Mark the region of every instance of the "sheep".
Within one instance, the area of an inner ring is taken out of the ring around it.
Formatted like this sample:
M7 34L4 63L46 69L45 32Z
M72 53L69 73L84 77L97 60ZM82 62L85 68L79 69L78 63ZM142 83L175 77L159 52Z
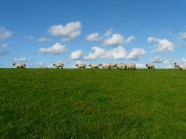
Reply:
M26 68L26 64L20 64L16 63L18 64L14 63L13 62L13 66L15 66L17 68Z
M155 65L153 64L146 64L146 67L149 69L155 69Z
M86 68L86 64L77 64L75 65L79 68Z
M116 64L116 68L119 69L126 69L126 64Z
M185 71L186 71L186 67L182 68L181 66L180 70Z
M99 64L99 66L100 66L104 69L110 69L110 64Z
M113 64L109 63L110 67L110 69L112 69L116 68L116 64Z
M61 66L62 70L64 65L63 63L54 63L53 66L57 67L55 68L60 68Z
M98 69L99 68L99 64L90 64L89 67Z
M179 69L180 68L180 64L174 63L175 70L177 67Z
M126 69L132 69L136 70L136 64L126 64Z

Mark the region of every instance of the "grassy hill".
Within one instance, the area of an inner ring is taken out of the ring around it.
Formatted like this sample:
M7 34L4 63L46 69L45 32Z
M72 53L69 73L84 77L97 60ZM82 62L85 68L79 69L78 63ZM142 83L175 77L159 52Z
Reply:
M0 69L0 134L1 138L38 138L42 139L75 138L93 138L97 139L102 138L178 138L186 138L186 72L177 70L103 70L81 69Z

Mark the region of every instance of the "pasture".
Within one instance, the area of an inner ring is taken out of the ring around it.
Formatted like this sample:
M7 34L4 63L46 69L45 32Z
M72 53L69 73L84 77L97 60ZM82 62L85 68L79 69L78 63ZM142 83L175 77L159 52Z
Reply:
M186 72L178 70L130 70L79 69L0 69L0 138L4 139L9 138L19 139L32 138L44 139L79 138L95 139L106 138L166 138L186 138Z

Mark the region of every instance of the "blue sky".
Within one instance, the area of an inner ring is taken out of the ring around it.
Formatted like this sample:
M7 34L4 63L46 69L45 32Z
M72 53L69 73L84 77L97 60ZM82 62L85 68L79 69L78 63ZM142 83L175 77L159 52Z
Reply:
M104 63L136 63L138 68L143 68L148 63L154 63L157 68L173 68L173 63L179 63L183 66L186 66L186 19L185 15L186 11L186 0L16 0L0 0L0 68L13 68L12 63L26 63L27 67L31 67L35 68L45 66L52 67L52 63L63 62L64 64L64 68L73 68L76 63L83 63L88 64L93 63L97 64Z

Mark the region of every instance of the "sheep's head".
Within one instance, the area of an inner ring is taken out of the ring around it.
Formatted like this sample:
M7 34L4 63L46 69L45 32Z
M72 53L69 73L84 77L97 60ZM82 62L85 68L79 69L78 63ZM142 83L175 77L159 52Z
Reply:
M15 64L16 63L13 63L13 67Z

